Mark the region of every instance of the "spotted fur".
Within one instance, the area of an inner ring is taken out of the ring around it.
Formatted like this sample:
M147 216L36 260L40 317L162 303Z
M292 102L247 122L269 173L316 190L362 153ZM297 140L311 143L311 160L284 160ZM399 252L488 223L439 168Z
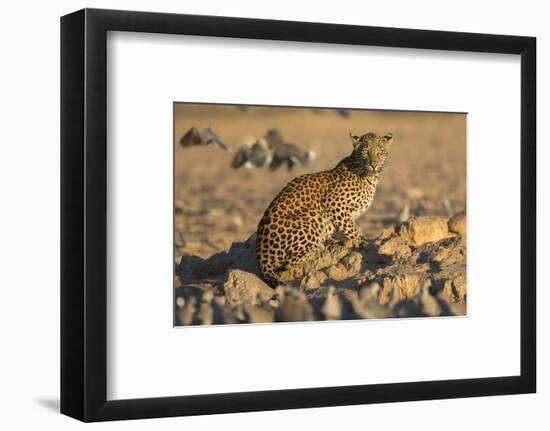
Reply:
M360 137L351 135L354 148L350 156L343 159L331 170L299 176L286 185L268 207L258 225L256 249L258 266L263 279L273 287L286 280L280 274L318 258L326 243L337 231L346 237L348 247L357 246L362 241L355 221L357 217L370 207L393 137L390 133L380 137L373 133L368 133Z

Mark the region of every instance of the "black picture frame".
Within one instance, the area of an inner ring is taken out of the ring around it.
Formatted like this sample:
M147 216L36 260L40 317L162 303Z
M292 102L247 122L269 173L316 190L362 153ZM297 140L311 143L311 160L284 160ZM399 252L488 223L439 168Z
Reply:
M98 421L330 406L529 393L536 392L536 38L527 37L282 21L89 9L84 9L61 18L61 413L85 421ZM107 31L119 31L176 34L405 48L510 54L521 55L521 344L521 374L516 376L299 389L134 399L107 401L107 161L107 80Z

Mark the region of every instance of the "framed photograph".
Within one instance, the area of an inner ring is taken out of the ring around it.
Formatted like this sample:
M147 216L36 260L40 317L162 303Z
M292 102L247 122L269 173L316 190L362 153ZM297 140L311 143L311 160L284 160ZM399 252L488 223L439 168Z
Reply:
M536 135L536 39L527 37L219 17L85 9L61 18L61 412L83 422L527 393L536 390L536 225L535 221Z

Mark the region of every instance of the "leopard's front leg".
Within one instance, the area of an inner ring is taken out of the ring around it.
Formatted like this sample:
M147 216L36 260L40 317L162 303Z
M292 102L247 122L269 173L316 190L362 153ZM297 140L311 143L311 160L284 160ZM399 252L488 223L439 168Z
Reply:
M363 245L365 242L359 232L353 213L353 205L346 205L341 196L346 196L347 190L344 184L339 184L331 190L331 192L323 199L323 205L330 215L331 220L334 226L340 233L344 235L346 239L345 246L349 249ZM343 186L345 190L341 190Z
M345 218L338 220L336 224L341 233L347 238L345 245L348 249L352 249L357 247L364 246L367 242L361 237L355 220L351 218Z
M332 218L332 222L339 232L345 236L346 240L344 244L346 248L350 249L365 245L365 240L361 236L358 229L357 225L355 221L352 217L346 217L335 211L335 214Z

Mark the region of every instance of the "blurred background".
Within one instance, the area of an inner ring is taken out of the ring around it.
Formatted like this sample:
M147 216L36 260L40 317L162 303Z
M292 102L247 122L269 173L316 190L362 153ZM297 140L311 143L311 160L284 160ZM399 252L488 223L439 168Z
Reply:
M394 138L386 168L382 174L372 207L357 222L364 235L374 237L388 224L393 224L414 215L436 215L449 216L466 209L466 114L362 110L348 110L195 104L177 103L174 108L175 184L175 234L176 258L183 255L195 255L205 258L229 248L233 242L246 240L255 230L264 211L282 187L298 175L332 168L353 150L349 134L361 135L370 132L381 134L392 131ZM298 163L290 170L284 165L273 171L270 166L234 169L231 164L274 128L278 130L285 143L292 143L305 154L308 150L315 157L307 163ZM179 141L193 127L202 132L209 127L229 151L217 145L198 139L194 145L183 147Z

